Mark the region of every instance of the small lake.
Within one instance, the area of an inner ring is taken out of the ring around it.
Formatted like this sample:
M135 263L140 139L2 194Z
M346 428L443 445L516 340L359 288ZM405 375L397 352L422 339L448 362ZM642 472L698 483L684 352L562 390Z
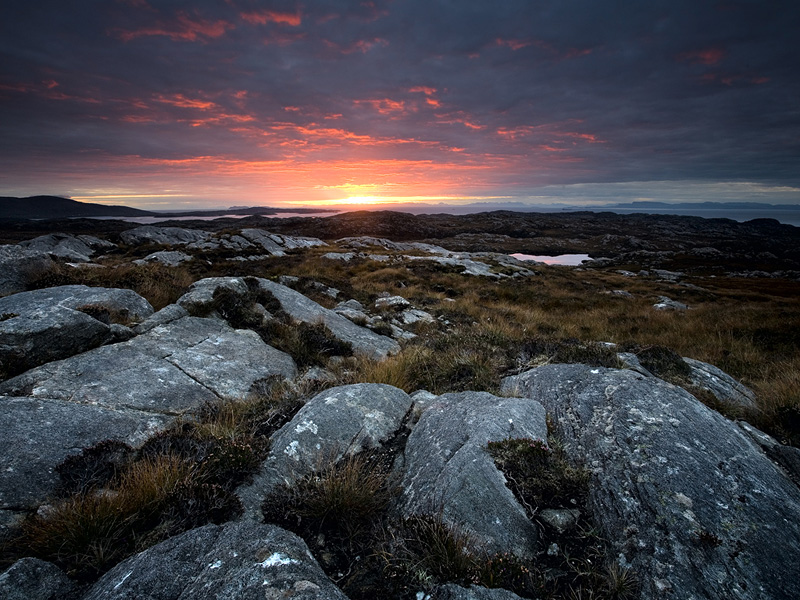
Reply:
M588 254L564 254L556 256L534 255L516 253L514 254L510 254L511 257L524 261L534 261L552 265L579 266L582 262L592 260Z

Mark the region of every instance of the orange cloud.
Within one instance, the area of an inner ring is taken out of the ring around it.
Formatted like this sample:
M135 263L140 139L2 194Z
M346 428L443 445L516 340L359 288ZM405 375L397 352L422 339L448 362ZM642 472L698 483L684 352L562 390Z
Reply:
M264 25L269 22L284 24L296 27L301 25L302 19L300 12L294 13L266 10L256 11L244 12L240 14L241 18L251 24L255 24Z
M417 86L409 89L408 91L411 93L422 93L428 96L435 94L438 90L436 88L424 86Z
M223 36L228 29L233 29L234 25L224 20L206 21L196 17L191 17L184 13L179 13L176 20L171 23L160 22L155 25L132 31L116 30L117 34L123 41L127 42L140 37L157 36L165 36L175 41L197 41L206 38L217 38Z
M209 110L218 106L212 102L199 100L188 98L182 94L174 94L170 96L159 95L155 98L158 102L184 108L194 108L202 110Z
M386 98L381 99L354 100L355 105L360 105L365 104L372 107L374 110L383 115L395 115L398 113L406 113L406 106L404 101L397 101Z

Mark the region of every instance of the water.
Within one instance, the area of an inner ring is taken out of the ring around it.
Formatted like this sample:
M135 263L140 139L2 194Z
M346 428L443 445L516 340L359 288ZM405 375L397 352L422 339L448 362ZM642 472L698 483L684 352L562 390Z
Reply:
M227 214L219 216L183 216L163 217L153 216L131 217L89 217L96 220L117 220L136 223L144 225L159 223L166 221L207 221L226 218L234 218L239 219L249 217L254 215ZM260 215L269 218L311 217L323 217L332 216L336 212L308 213L279 212L274 214Z
M509 256L524 261L534 261L552 265L578 266L585 261L593 260L586 254L564 254L555 256L533 255L516 253Z

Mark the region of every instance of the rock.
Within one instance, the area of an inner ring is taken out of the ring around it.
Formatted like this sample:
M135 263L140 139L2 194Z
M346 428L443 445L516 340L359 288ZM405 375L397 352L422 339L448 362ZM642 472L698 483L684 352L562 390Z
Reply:
M145 333L160 325L165 325L182 318L188 316L188 312L183 307L176 304L172 304L165 307L153 314L142 322L133 327L133 331L137 334Z
M0 509L4 511L22 511L34 509L52 492L59 480L54 468L68 456L106 439L118 440L134 446L142 443L150 436L163 429L173 420L169 417L125 408L116 409L61 400L25 397L12 397L0 396L0 429L4 433L0 438Z
M175 245L184 245L200 241L205 241L212 237L212 234L206 231L173 227L163 227L147 225L138 227L122 232L120 235L121 240L126 244L131 245L152 244Z
M462 526L483 547L490 552L509 552L524 558L531 558L536 554L538 536L535 526L529 521L524 510L506 486L504 477L485 448L488 442L512 438L547 439L547 429L544 410L540 404L526 399L497 397L483 392L464 392L443 395L423 412L408 439L405 451L405 472L402 483L401 511L403 516L440 514L447 524Z
M800 487L800 449L792 446L783 445L767 434L757 429L745 421L736 421L739 426L755 443L759 445L769 458L782 467L789 477Z
M324 254L320 257L329 260L336 260L344 262L349 262L356 258L356 253L352 252L343 253L341 252L331 252Z
M140 321L153 314L153 309L149 302L132 290L74 285L66 285L19 293L0 299L0 312L11 312L23 314L56 305L64 308L77 309L96 306L109 310L109 322L127 323Z
M617 289L619 290L613 290L609 293L612 295L625 298L633 298L633 294L625 290Z
M37 367L0 385L0 394L59 399L114 408L129 408L162 414L176 415L197 409L205 403L224 399L244 397L255 381L275 376L291 379L297 374L292 357L265 344L255 332L244 330L234 330L220 320L186 317L165 325L161 325L127 342L97 348L76 356Z
M35 558L27 557L17 561L0 576L0 598L7 600L56 600L64 597L75 589L75 585L59 568L52 564Z
M435 318L429 313L425 311L417 309L410 309L402 312L399 317L403 324L410 325L421 322L424 323L431 323L435 321Z
M648 377L655 377L652 373L642 365L637 355L631 352L618 352L617 357L623 367L641 374Z
M340 246L358 249L362 249L372 247L381 247L388 250L397 251L401 251L407 249L406 245L401 243L396 243L388 239L365 236L357 236L338 239L335 243Z
M410 306L410 302L403 297L395 295L396 296L381 297L377 299L374 304L376 309L391 309L402 308Z
M72 356L111 341L116 341L127 336L119 327L112 329L110 325L112 321L140 320L152 314L153 309L146 300L131 290L92 288L81 285L69 285L19 293L0 299L0 315L7 316L0 321L0 378L7 377L48 362Z
M292 598L299 600L347 600L343 593L327 578L301 539L294 534L274 526L240 522L221 525L208 525L171 538L124 561L105 574L84 596L83 600L202 600L210 598L221 600L276 600Z
M622 566L629 566L637 573L643 598L748 599L800 597L800 566L795 553L800 533L800 490L738 426L705 406L683 389L630 371L588 367L584 365L546 365L504 380L502 388L505 393L523 394L546 405L571 460L583 462L592 470L589 507L603 536L609 540Z
M404 256L405 259L411 261L426 261L433 262L448 267L455 267L461 269L461 274L477 276L484 276L498 279L508 277L507 275L494 272L492 266L488 264L466 258L458 258L443 256Z
M263 290L270 292L281 305L283 311L296 321L312 324L323 323L337 339L351 344L354 352L378 360L399 352L400 346L392 339L375 333L354 323L332 310L325 308L302 294L284 285L261 278L252 278L252 285L256 284ZM178 300L178 304L186 308L198 309L212 302L214 293L219 288L226 288L238 294L246 294L249 290L248 285L243 278L229 277L206 278L194 283L184 295Z
M576 509L543 509L537 513L538 519L555 529L560 535L572 529L576 526L580 516L580 511Z
M670 281L676 281L685 276L685 274L681 272L676 272L660 269L653 269L650 273L663 280Z
M286 250L323 246L328 245L320 239L308 237L288 236L272 233L259 229L243 229L240 233L246 239L260 246L269 253L274 256L284 256Z
M152 253L142 259L134 260L133 263L139 265L157 263L165 266L174 267L186 262L193 260L193 257L182 252L178 251L161 251Z
M694 359L684 357L683 360L692 368L690 377L692 384L706 390L714 395L717 400L725 404L751 409L756 408L756 398L754 392L717 367Z
M239 489L237 493L242 501L247 518L259 520L261 501L282 484L288 484L320 467L322 461L337 461L344 456L354 455L365 449L378 447L392 436L400 427L411 406L411 399L404 391L385 384L369 384L365 383L335 387L322 392L310 400L292 419L273 436L270 452L251 485Z
M16 245L0 245L0 295L4 295L24 291L35 278L51 269L55 266L55 262L46 254Z
M491 589L473 585L468 588L464 588L455 584L448 584L437 587L435 597L436 600L521 600L520 596L506 590L498 588Z
M339 303L335 308L335 310L343 309L347 309L359 311L364 311L364 307L361 303L354 299L350 299Z
M238 251L249 250L256 246L243 237L238 235L224 234L218 234L205 240L201 240L187 244L185 248L194 250L207 251L217 250L221 249Z
M659 296L658 302L653 305L653 308L657 310L669 310L684 311L688 309L687 305L671 299L665 296Z
M46 254L56 258L67 260L73 262L89 262L97 250L113 248L114 244L91 236L56 233L52 233L19 243L19 247L41 254Z

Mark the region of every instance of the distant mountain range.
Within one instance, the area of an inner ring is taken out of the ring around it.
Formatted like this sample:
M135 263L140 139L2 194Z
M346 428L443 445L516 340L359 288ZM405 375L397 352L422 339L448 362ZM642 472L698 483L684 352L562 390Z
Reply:
M217 210L202 210L159 212L148 211L119 205L106 205L82 202L55 196L33 196L24 198L12 197L0 197L0 219L49 219L105 217L154 217L166 219L177 217L215 217L229 215L270 215L282 212L302 213L309 212L328 212L323 209L286 209L267 207L248 207L240 206Z
M0 218L9 219L50 219L80 217L128 217L155 216L155 213L124 206L112 206L81 202L56 196L35 196L26 198L10 197L0 197Z

